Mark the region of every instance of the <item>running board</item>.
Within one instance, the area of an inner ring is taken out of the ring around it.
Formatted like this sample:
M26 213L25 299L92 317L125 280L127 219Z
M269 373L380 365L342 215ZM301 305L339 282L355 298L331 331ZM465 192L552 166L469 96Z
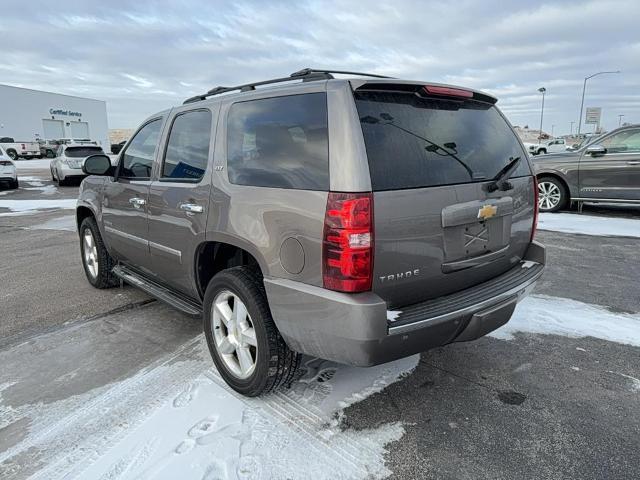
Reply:
M112 269L112 273L125 282L142 290L154 297L191 316L201 317L202 313L202 309L201 305L174 292L167 288L149 280L137 273L122 265L117 265Z

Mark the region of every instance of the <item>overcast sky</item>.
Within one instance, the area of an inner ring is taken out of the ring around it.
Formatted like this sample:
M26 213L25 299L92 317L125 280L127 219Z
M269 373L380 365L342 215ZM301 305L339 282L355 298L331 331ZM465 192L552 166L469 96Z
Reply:
M110 128L132 128L149 115L217 85L229 85L284 75L308 66L373 72L410 79L449 83L483 89L499 97L499 105L515 125L539 126L541 96L536 89L546 87L544 130L568 134L571 121L578 121L583 77L604 70L621 70L622 74L598 76L588 81L585 106L602 106L604 127L616 128L619 114L625 115L623 121L640 122L640 1L474 1L429 2L396 0L375 5L375 1L322 1L250 2L180 1L160 2L105 0L65 1L3 0L0 28L1 46L0 83L107 100Z

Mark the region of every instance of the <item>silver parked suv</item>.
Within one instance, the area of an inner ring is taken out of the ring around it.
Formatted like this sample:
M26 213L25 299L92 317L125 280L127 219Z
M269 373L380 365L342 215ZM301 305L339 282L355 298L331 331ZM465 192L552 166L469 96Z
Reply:
M533 240L537 217L536 184L522 144L489 95L468 89L354 73L305 69L288 77L230 88L219 87L147 119L123 148L115 168L104 154L88 157L83 168L88 177L82 183L76 212L83 262L88 281L97 288L111 287L124 280L189 314L203 317L206 339L219 372L232 388L245 395L258 395L292 379L302 353L357 366L375 365L453 342L476 339L508 322L517 302L531 290L545 267L545 248ZM336 79L334 74L351 74L351 79Z

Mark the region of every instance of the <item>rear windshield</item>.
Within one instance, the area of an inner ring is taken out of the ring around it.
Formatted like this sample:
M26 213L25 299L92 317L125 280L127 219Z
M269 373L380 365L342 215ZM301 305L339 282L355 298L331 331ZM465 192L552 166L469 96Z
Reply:
M73 158L81 158L97 154L102 154L104 153L101 147L70 147L65 150L65 156Z
M512 177L531 175L526 155L511 128L493 105L472 100L456 100L421 96L417 93L356 91L354 95L362 127L369 163L373 190L380 191L479 182L491 179L514 157L521 157L522 161Z

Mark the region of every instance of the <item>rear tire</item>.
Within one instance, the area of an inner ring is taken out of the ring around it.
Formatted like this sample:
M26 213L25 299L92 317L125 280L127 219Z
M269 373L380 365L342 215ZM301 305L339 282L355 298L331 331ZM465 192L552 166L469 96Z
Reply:
M79 230L81 257L85 273L90 284L96 288L101 289L110 288L119 285L119 279L112 272L115 262L107 251L101 236L96 222L93 217L87 217L82 222ZM87 240L91 237L91 241Z
M10 185L10 188L14 189L18 189L19 187L19 182L16 178L16 180L13 180Z
M6 151L7 155L14 161L18 159L18 156L16 151L12 149L10 149Z
M211 355L219 373L229 386L242 395L253 397L272 391L281 385L288 385L292 380L300 361L300 355L289 349L279 333L271 315L261 275L256 270L243 266L224 270L213 277L206 289L203 308L203 318L204 332ZM243 368L242 356L246 363L251 361L249 368Z
M547 152L547 150L545 149L540 149L538 152L538 154L546 154Z
M569 195L565 186L561 181L554 177L546 176L538 177L538 180L539 212L555 212L565 208L569 200Z

